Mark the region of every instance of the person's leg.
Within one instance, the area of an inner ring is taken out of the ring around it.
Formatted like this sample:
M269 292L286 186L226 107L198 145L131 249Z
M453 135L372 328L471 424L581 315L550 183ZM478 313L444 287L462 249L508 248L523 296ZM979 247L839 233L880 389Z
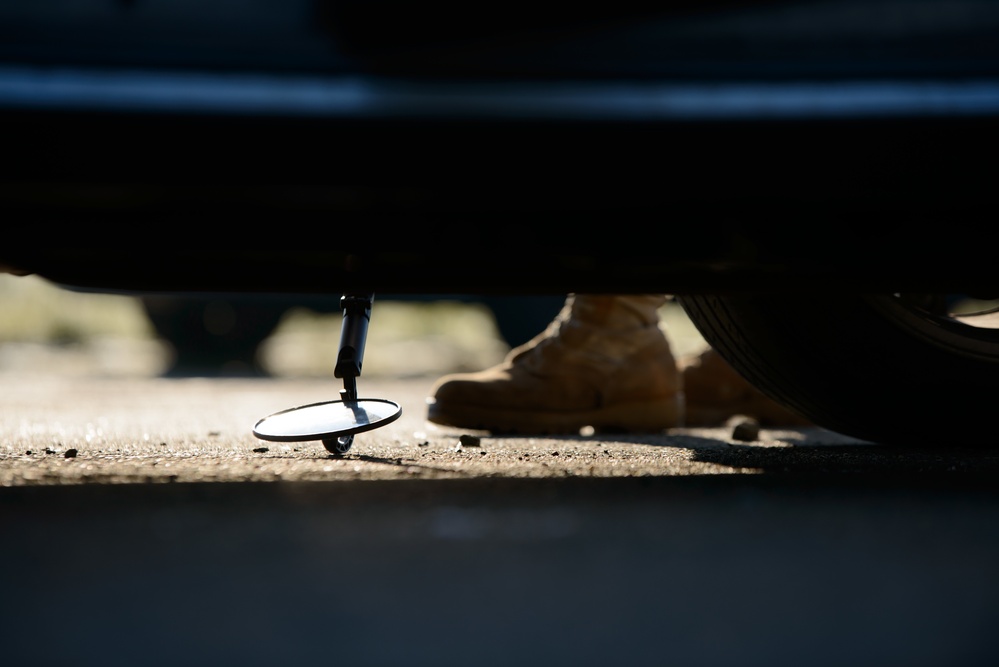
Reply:
M654 432L680 425L683 399L680 376L667 339L659 327L658 309L667 301L665 295L607 296L603 295L569 295L562 310L546 330L527 343L512 350L503 363L477 373L451 374L437 381L428 400L428 418L431 422L458 427L513 433L577 433L586 426L609 431Z

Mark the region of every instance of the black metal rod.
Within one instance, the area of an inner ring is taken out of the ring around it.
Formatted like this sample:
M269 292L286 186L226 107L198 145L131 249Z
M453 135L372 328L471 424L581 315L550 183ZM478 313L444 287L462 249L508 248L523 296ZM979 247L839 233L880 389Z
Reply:
M337 362L334 370L334 376L338 378L355 378L361 375L364 351L374 294L366 295L344 295L341 299L341 307L344 314L343 318Z

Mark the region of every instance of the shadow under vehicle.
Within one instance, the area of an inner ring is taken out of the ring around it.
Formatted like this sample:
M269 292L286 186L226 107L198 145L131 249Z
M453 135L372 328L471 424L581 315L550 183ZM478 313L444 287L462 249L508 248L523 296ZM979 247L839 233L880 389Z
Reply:
M831 430L874 441L994 444L994 406L999 404L999 335L990 301L999 295L995 265L999 130L999 3L962 0L834 2L662 3L654 10L632 3L588 9L516 3L468 9L460 3L342 2L187 2L83 2L61 14L18 0L0 6L0 114L6 134L0 212L11 237L0 249L0 265L67 285L145 294L208 293L330 296L384 294L562 295L569 292L658 292L675 294L704 337L738 370L769 395Z

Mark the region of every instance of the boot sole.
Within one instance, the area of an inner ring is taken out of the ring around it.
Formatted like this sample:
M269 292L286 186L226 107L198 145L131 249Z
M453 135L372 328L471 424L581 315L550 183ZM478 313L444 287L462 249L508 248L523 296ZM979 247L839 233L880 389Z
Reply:
M682 426L683 404L683 395L678 393L674 399L624 404L583 412L564 412L505 410L488 407L446 404L429 400L427 419L435 424L506 434L579 434L583 429L591 427L596 431L634 433L652 433Z

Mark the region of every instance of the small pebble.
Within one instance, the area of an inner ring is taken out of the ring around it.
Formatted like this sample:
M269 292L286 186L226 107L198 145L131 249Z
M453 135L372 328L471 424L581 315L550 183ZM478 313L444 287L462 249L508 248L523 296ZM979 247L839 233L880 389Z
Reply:
M482 444L480 438L476 436L463 434L459 438L459 442L462 446L469 447L478 447Z
M269 447L257 447L259 448L254 448L252 451L255 453L265 453L269 451Z
M753 441L758 440L760 431L760 425L755 419L745 418L735 422L732 427L732 439L742 441Z
M74 448L72 448L65 451L64 456L66 458L74 458L78 455L78 450Z

